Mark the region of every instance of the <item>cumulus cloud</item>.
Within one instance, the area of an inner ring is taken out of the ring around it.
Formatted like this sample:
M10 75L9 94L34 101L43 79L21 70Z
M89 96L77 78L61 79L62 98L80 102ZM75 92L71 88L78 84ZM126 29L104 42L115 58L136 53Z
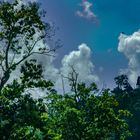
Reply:
M95 74L94 70L94 66L91 60L91 51L89 47L85 44L84 43L80 45L79 46L77 51L74 51L70 52L67 56L66 54L62 60L62 67L60 69L60 73L65 77L59 77L56 83L57 88L59 87L58 85L63 82L62 80L64 80L64 88L65 86L66 90L69 88L69 82L67 78L64 78L67 77L69 77L71 72L73 71L73 68L78 74L78 82L83 82L87 83L92 82L98 82L99 80L98 76ZM62 88L62 83L61 85L61 90Z
M73 66L76 72L77 71L79 74L79 80L84 81L98 81L98 77L95 75L93 75L94 70L94 66L90 59L91 55L91 51L89 47L85 44L84 43L79 46L77 51L73 51L68 54L70 55L65 55L62 61L62 66L61 70L64 74L68 74L71 71L70 66Z
M128 74L128 76L132 84L136 84L137 77L140 76L140 30L136 31L138 32L135 32L131 35L126 35L121 33L119 37L119 41L118 50L119 52L123 53L128 60L128 68L124 70L121 70L121 72Z
M92 21L92 22L97 23L97 17L95 13L91 10L91 8L93 5L93 4L86 0L82 0L81 4L79 5L82 7L82 11L78 10L77 12L76 10L76 15L78 15L80 17L85 18Z

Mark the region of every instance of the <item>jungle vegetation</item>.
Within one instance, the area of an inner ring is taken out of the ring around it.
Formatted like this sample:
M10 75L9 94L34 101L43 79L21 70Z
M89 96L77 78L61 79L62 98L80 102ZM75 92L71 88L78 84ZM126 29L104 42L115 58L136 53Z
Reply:
M34 2L26 5L22 3L19 7L19 1L17 0L12 3L8 2L0 2L0 70L1 71L0 78L0 139L3 140L128 140L126 139L138 140L140 136L140 118L139 120L140 112L140 88L133 89L129 83L126 75L120 75L115 78L116 86L112 91L108 89L104 89L100 91L95 83L88 84L75 82L75 80L72 76L70 83L71 88L70 92L63 94L55 90L53 82L45 79L43 75L43 69L36 59L30 59L34 54L41 55L48 55L56 49L39 48L36 51L35 47L38 41L43 40L50 37L49 33L51 29L50 25L42 20L45 13L40 9L38 4ZM31 89L40 89L45 91L45 96L41 98L33 98ZM8 82L12 76L12 72L16 70L17 68L20 69L20 77L14 79L10 82ZM36 37L36 31L38 34Z

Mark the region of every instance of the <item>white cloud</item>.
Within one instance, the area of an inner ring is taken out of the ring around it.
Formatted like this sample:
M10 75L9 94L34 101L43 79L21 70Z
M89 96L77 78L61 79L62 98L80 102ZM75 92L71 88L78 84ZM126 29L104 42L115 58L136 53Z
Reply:
M71 52L67 55L66 54L62 60L62 67L60 69L61 74L65 77L69 77L69 75L72 71L72 69L73 67L77 74L78 72L78 82L86 82L84 83L98 82L99 80L98 76L95 74L94 70L94 66L91 60L91 51L89 47L85 44L84 43L79 46L77 51L73 51ZM56 87L58 90L62 90L62 82L64 82L64 84L65 90L69 89L69 83L67 78L62 78L60 75L58 79L56 82ZM62 81L63 79L65 81Z
M61 70L64 74L68 74L71 71L70 66L73 66L75 70L79 73L79 80L84 81L98 81L98 77L95 75L93 75L94 71L94 66L90 59L91 55L91 51L89 47L85 44L84 43L79 46L77 51L73 51L68 54L70 55L65 55L62 61L62 66Z
M76 10L76 15L78 15L80 17L85 18L92 21L92 22L96 23L97 21L97 17L93 11L92 12L91 8L93 5L93 4L86 0L82 0L82 3L79 5L82 7L82 11L78 10L77 12Z
M124 54L125 56L128 60L128 68L124 70L123 71L127 74L128 74L129 79L132 84L136 84L137 77L140 76L140 30L136 31L138 32L135 32L131 35L120 34L119 39L118 51ZM122 73L122 70L121 71Z

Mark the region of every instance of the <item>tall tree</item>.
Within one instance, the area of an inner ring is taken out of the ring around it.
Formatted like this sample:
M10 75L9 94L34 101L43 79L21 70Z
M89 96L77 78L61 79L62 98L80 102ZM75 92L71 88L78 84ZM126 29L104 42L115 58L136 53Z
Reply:
M120 75L114 78L114 79L118 89L123 90L129 90L129 91L133 89L129 83L127 75Z
M45 23L42 19L42 17L45 13L39 9L39 7L37 3L33 2L34 3L29 3L25 5L22 1L23 0L16 0L13 2L0 2L0 43L1 47L0 48L0 69L1 73L0 78L0 91L8 80L12 71L26 59L30 57L31 55L36 54L48 54L51 50L45 47L36 49L35 48L38 42L44 39L48 34L47 30L51 29L50 28L49 24Z
M30 90L28 91L29 93L27 95L27 89L38 88L46 88L50 89L52 83L44 80L42 76L42 70L41 66L36 64L34 60L30 62L24 61L34 54L42 54L46 55L51 54L49 53L55 49L49 49L44 47L40 48L40 47L36 48L37 44L41 41L45 41L46 37L50 37L48 33L50 29L50 25L44 22L42 18L45 13L39 9L39 5L36 2L24 4L22 0L14 0L16 1L9 2L1 1L0 4L0 73L0 133L0 137L2 140L15 139L42 139L42 135L43 137L47 136L47 129L44 133L44 126L46 126L46 118L47 118L45 105L42 100L34 100L31 95ZM8 84L7 82L11 76L11 74L19 65L23 65L21 68L21 75L18 80L16 79L12 82Z
M133 137L129 139L136 140L138 140L140 136L140 121L139 117L140 113L139 115L140 107L140 91L139 87L135 89L132 89L132 88L129 83L128 80L127 76L122 75L115 78L115 79L117 87L115 88L114 89L112 92L115 96L115 97L119 103L118 109L126 109L130 111L133 115L133 117L132 118L127 120L130 127L131 132L133 133ZM122 86L117 86L120 85Z

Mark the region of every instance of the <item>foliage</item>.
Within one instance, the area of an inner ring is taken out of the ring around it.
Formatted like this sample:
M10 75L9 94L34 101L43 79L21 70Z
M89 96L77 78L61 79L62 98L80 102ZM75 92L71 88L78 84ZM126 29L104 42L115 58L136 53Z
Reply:
M95 96L96 92L95 87L91 86L96 84L92 84L90 87L86 87L85 84L78 84L78 90L77 94L67 94L63 96L61 95L57 95L57 93L51 94L47 97L48 103L48 113L51 118L53 118L53 128L55 128L53 134L55 137L55 134L61 136L60 139L65 140L69 139L70 140L85 140L98 139L103 140L108 139L118 139L123 140L130 136L131 136L131 134L128 129L128 125L125 119L126 118L131 116L130 112L126 110L122 110L116 111L115 109L118 105L118 103L113 96L110 96L107 90L104 91L101 96Z
M96 86L94 83L87 87L84 83L77 85L77 93L72 92L68 94L62 95L57 93L53 88L53 83L50 82L43 79L42 70L41 65L37 64L35 60L30 60L28 63L27 60L21 68L21 75L19 79L15 79L12 83L5 86L1 92L0 101L1 112L0 113L1 126L0 127L0 136L2 140L14 139L15 140L22 139L37 140L41 139L48 140L89 140L94 139L107 140L117 139L124 140L131 135L126 120L126 118L131 116L130 112L126 110L117 110L118 103L115 99L114 96L110 95L108 90L103 91L101 95L97 96L98 91ZM47 89L47 93L45 99L34 99L31 95L33 96L32 89L37 88Z
M1 124L0 135L1 139L23 139L23 135L25 140L26 139L32 139L33 136L34 138L33 139L41 139L36 137L41 137L43 136L43 132L48 133L43 131L43 130L46 125L46 121L43 117L46 113L46 107L44 103L43 104L43 99L37 99L35 100L32 96L32 88L47 88L49 93L49 91L53 85L50 81L46 81L43 79L41 66L36 64L35 65L35 61L31 60L31 62L25 62L25 66L24 64L21 69L23 74L21 75L20 79L16 80L14 80L11 84L7 84L3 89L1 93L0 100L0 105L1 109L0 116Z
M135 140L139 140L140 134L140 121L139 117L140 113L139 114L140 108L140 89L138 88L135 89L129 88L131 86L125 86L127 82L128 84L126 85L130 85L128 79L126 75L122 75L115 78L115 80L115 82L117 78L118 79L124 79L121 77L125 77L125 82L120 82L123 80L119 81L119 80L117 82L117 88L113 88L115 89L112 91L114 93L115 97L119 103L118 109L126 109L130 111L133 115L133 117L132 118L127 120L130 127L131 132L132 130L133 136L133 137L129 139ZM119 86L120 84L122 88L118 88L118 85L119 83Z

